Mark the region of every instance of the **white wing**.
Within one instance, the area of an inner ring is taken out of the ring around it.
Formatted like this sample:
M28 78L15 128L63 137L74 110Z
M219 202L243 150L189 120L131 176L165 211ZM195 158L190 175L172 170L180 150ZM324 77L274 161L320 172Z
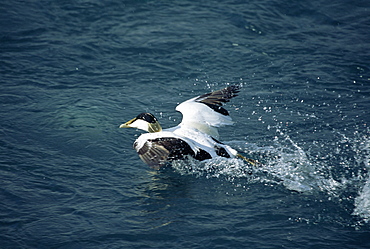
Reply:
M227 110L222 107L222 103L228 102L232 98L236 96L239 91L239 86L233 85L221 90L209 93L193 98L182 103L177 106L176 110L182 113L183 117L182 121L179 126L185 126L188 128L194 128L214 137L218 139L218 132L216 127L234 124Z

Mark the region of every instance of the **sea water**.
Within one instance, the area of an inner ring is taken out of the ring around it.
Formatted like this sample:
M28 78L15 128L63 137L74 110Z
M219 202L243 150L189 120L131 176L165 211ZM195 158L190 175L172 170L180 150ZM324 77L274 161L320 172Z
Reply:
M70 0L4 1L0 5L0 86L0 248L370 248L370 140L369 136L370 80L369 52L370 8L368 1L237 1L124 1ZM176 105L192 97L226 87L231 84L242 86L240 93L225 106L234 120L234 125L220 128L220 140L236 149L245 156L260 161L260 166L252 166L239 159L217 159L201 162L191 160L176 162L160 171L152 170L139 159L131 144L143 131L117 128L143 111L153 113L165 129L181 122L181 114L175 111Z

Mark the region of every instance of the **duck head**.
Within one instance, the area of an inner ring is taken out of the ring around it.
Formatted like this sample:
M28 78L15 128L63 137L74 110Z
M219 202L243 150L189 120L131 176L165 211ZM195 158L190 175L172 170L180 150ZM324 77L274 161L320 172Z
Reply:
M138 116L119 126L119 128L135 128L144 130L151 133L158 132L162 131L162 128L158 121L153 114L149 113L140 113Z

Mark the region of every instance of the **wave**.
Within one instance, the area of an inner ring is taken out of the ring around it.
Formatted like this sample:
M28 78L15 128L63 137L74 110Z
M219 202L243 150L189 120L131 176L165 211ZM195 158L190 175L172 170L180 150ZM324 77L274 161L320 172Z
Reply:
M305 194L324 194L330 200L338 203L355 216L359 218L357 225L361 225L370 222L370 176L368 172L370 168L370 140L367 135L362 136L358 133L356 138L351 139L337 132L337 139L334 143L330 143L326 149L322 146L320 155L316 155L311 147L303 148L281 131L277 130L278 136L272 141L270 146L261 146L243 141L233 141L226 143L248 157L259 161L263 166L256 166L250 165L239 159L218 158L201 162L194 160L172 162L172 168L177 172L184 175L194 175L198 177L215 178L224 178L230 181L237 179L243 179L245 185L257 183L281 185L290 190Z

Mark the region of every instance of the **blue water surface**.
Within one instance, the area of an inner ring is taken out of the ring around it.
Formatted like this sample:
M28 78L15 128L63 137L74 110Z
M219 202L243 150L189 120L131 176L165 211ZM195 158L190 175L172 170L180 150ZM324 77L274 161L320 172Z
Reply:
M296 1L260 0L190 1L62 0L14 1L4 0L0 5L0 201L0 248L370 248L370 111L370 3L366 1ZM181 120L181 114L175 111L176 105L192 97L225 87L231 84L242 85L240 95L226 105L236 124L220 128L221 140L248 157L259 160L264 166L253 167L238 159L216 159L200 163L192 161L176 162L161 171L152 170L139 159L131 144L143 131L117 128L143 111L153 113L164 127L176 126Z

